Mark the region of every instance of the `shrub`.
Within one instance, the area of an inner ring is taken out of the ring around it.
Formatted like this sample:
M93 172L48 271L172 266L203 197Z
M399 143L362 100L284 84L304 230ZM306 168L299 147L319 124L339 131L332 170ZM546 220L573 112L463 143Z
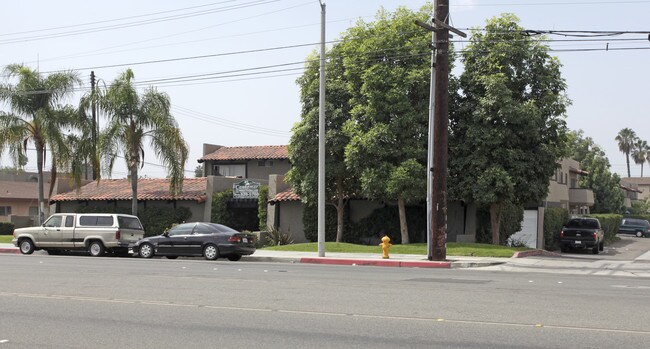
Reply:
M521 230L521 225L523 220L524 208L520 206L510 203L506 203L501 206L503 211L499 231L499 240L501 245L506 245L511 235ZM490 209L488 205L479 205L477 208L476 218L477 222L476 241L478 243L484 243L491 244L492 242L491 224L490 217Z
M399 217L399 211L397 206L386 205L384 207L376 209L367 217L352 225L348 235L344 234L344 242L359 243L362 238L380 238L386 235L390 238L393 243L397 244L401 243L401 237ZM417 243L426 242L426 208L421 206L406 206L406 212L407 224L410 243Z
M263 185L259 187L258 206L259 230L265 230L267 226L267 221L268 199L268 186Z
M568 210L560 207L552 207L550 208L546 208L544 214L544 247L546 250L553 251L559 249L559 234L563 226L569 219L569 215Z
M262 232L259 242L260 242L261 246L273 246L286 245L293 244L294 240L290 233L284 233L275 227L268 227L266 231Z
M182 223L190 219L192 214L189 208L185 207L180 207L176 208L170 207L149 207L139 209L138 216L145 230L145 235L150 236L162 234L168 228L174 224ZM74 212L79 213L119 213L130 214L132 209L124 207L115 207L111 208L90 206L79 206L75 208Z
M0 235L12 235L15 227L13 223L7 222L0 222Z
M618 214L592 214L586 216L588 217L597 218L600 222L605 234L605 243L608 244L616 241L619 239L616 235L621 222L623 216Z
M314 242L318 241L318 209L317 204L313 203L309 204L305 204L303 210L303 222L305 238L310 241ZM337 213L335 208L330 205L326 205L325 214L325 241L336 241L337 219ZM348 230L349 225L346 219L344 219L344 232Z
M227 190L222 192L214 193L213 196L212 201L211 222L222 224L228 226L232 226L232 216L230 211L227 205L228 201L233 198L233 192L231 188Z

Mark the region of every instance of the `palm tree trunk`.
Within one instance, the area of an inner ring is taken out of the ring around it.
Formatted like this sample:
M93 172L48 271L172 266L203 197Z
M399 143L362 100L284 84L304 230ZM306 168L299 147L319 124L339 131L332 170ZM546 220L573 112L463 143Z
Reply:
M631 176L630 167L629 152L624 153L626 154L627 171L628 177L629 179Z
M43 165L44 163L44 146L38 142L36 143L37 161L38 183L38 196L39 218L39 225L43 224L45 219L45 210L44 187Z
M410 244L409 239L407 223L406 217L404 197L401 194L398 198L399 221L400 221L401 243L404 244Z
M138 170L138 166L136 165L137 166L132 166L130 173L131 173L131 179L132 199L132 215L137 216L138 207L137 192Z

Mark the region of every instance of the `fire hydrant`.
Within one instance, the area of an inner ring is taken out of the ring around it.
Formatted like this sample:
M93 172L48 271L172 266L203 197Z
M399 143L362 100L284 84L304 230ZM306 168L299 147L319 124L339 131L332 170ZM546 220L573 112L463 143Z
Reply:
M393 245L390 243L390 239L388 236L384 236L381 240L383 242L378 245L382 247L383 254L382 257L384 259L389 259L389 248Z

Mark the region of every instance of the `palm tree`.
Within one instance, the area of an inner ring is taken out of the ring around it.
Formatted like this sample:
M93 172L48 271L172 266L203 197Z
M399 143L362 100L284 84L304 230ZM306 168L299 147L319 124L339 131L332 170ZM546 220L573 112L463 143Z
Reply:
M637 165L641 164L641 177L643 177L643 166L647 159L650 155L650 148L647 142L648 141L637 139L635 143L631 152L634 161Z
M627 170L628 178L631 177L630 172L630 161L629 156L632 149L637 138L635 133L632 129L628 128L623 128L614 139L618 141L619 149L622 152L626 155Z
M6 83L0 84L0 100L6 103L10 107L10 112L0 114L0 153L7 149L11 155L15 164L19 164L26 159L26 152L28 144L33 144L36 150L37 159L38 185L39 221L42 223L47 213L47 206L44 199L43 176L43 167L48 145L52 153L54 174L56 167L57 150L66 147L64 131L69 122L69 108L60 107L59 103L71 94L77 85L81 85L81 81L76 73L70 71L54 73L44 77L37 71L23 65L13 64L5 67L3 73L10 79L17 79L16 84Z
M132 214L137 216L137 192L138 170L144 162L144 142L148 139L151 146L168 170L170 179L170 192L175 195L181 192L184 175L184 165L188 156L188 149L176 122L170 111L170 101L168 96L152 87L147 88L142 95L139 95L133 82L134 74L130 68L117 77L110 85L106 91L102 92L99 98L99 106L108 117L108 123L100 138L100 153L105 162L104 171L110 174L116 157L121 154L125 158L131 182L132 196Z

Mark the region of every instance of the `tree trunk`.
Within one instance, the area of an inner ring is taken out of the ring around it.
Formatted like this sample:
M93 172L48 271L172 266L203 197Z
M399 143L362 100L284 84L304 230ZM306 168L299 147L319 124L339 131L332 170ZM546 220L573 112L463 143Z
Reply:
M492 244L499 245L500 241L500 231L499 233L500 225L500 204L496 203L492 203L490 206L491 229L492 233Z
M37 161L38 183L38 196L39 218L39 225L44 223L46 211L45 211L44 186L43 170L44 160L44 147L41 143L37 141L36 143Z
M630 178L631 177L630 172L630 167L629 152L624 153L626 154L626 158L627 170L628 178Z
M339 179L337 183L337 204L335 205L337 212L337 229L336 242L342 242L342 237L344 229L344 207L346 203L343 192L343 185L342 180Z
M138 166L136 165L137 166L132 166L132 168L130 172L131 176L132 201L132 215L137 216L138 207L137 192L138 170Z
M643 177L643 164L645 163L641 162L641 177Z
M400 225L401 239L401 243L404 244L409 244L409 240L408 229L407 225L405 207L404 198L400 195L398 198L398 205Z

